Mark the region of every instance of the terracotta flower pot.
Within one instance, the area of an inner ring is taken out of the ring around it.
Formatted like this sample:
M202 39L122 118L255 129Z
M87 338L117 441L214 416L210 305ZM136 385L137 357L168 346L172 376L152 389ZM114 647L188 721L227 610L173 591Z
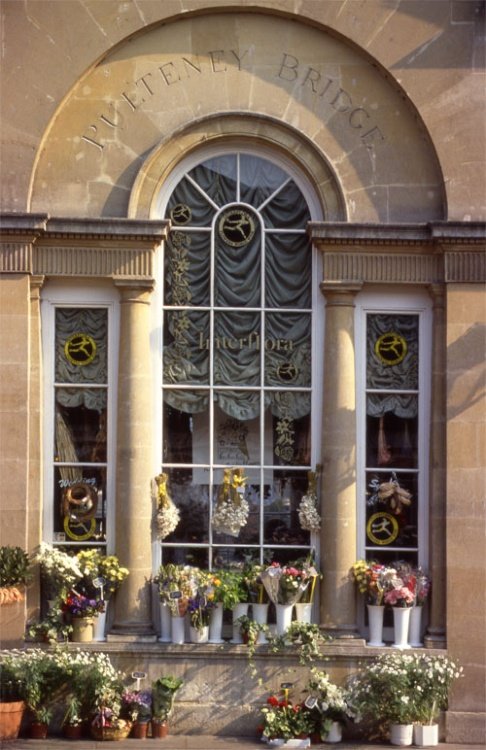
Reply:
M63 736L68 739L81 739L83 732L83 728L81 724L74 725L72 724L64 724L62 730L63 728Z
M18 736L25 708L24 702L20 701L9 701L5 702L0 702L0 740L16 739Z
M31 722L29 729L29 737L32 739L46 739L48 732L48 724L44 723L36 722Z
M144 739L147 737L148 729L148 722L138 722L138 721L133 724L130 736L136 739Z
M167 721L163 721L151 720L152 738L164 738L168 736L169 730L169 726Z

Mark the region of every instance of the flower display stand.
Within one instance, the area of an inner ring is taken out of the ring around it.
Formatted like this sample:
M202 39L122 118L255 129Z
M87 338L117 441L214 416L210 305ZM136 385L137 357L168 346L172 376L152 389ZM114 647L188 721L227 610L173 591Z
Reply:
M167 603L161 601L159 602L160 622L160 633L159 642L171 642L171 616L169 607Z
M72 622L73 629L72 636L72 642L89 642L93 641L94 633L94 617L73 617Z
M242 636L240 630L240 625L237 621L239 617L246 616L248 615L249 603L239 603L234 606L232 610L233 635L230 643L239 644L243 643Z
M262 625L266 625L268 620L268 615L269 603L252 603L252 614L253 618L257 623ZM256 643L266 643L267 641L264 632L259 632Z
M399 724L390 724L390 740L391 744L395 745L404 746L411 745L413 737L413 724L407 724L403 725Z
M172 643L177 644L183 644L185 641L185 616L171 616L171 639Z
M368 646L381 647L385 645L383 638L383 630L384 606L374 605L367 604L369 627L369 635Z
M222 633L223 623L223 605L220 601L211 611L210 615L209 630L209 643L223 643Z
M277 635L284 635L290 627L292 620L293 609L294 605L292 604L275 604L276 612L276 629Z
M409 635L410 617L411 611L411 607L393 607L394 629L394 642L392 645L393 648L402 649L407 649L411 647L408 639Z
M419 747L429 747L438 745L439 739L439 729L438 724L434 723L434 724L427 725L415 724L413 727L413 744Z
M105 611L98 613L94 620L93 635L93 640L98 642L106 641L105 631L106 627L106 608Z
M295 604L296 620L299 622L310 624L312 620L312 603L307 603L299 602Z
M411 610L410 616L409 639L410 646L415 647L419 647L423 646L423 643L421 635L421 627L423 606L414 606Z

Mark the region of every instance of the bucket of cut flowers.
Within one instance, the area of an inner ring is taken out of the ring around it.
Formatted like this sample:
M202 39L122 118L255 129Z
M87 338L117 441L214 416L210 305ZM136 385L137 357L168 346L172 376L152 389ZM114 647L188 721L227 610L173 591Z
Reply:
M68 595L62 607L62 611L71 618L72 628L73 628L71 639L74 642L89 642L93 640L94 634L94 619L103 608L103 602L95 599L91 599L81 594L71 591Z
M343 727L347 720L353 717L353 713L348 705L347 698L347 690L333 683L326 672L313 667L310 671L310 676L306 688L308 695L305 704L311 711L314 721L315 731L319 736L321 740L327 743L341 742Z
M268 697L266 704L261 710L263 716L262 739L270 746L275 746L281 748L306 748L310 746L310 735L314 728L314 723L310 712L303 703L293 703L288 697L288 690L284 689L282 696L272 695Z

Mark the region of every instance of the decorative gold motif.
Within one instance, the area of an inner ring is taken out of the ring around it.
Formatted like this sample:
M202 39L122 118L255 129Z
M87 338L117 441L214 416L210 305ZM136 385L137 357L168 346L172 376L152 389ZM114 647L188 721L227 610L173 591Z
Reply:
M388 545L394 542L398 536L399 530L399 525L397 519L391 514L384 512L376 512L368 520L366 528L367 536L373 543L381 546Z
M287 463L291 462L294 457L294 445L295 431L293 427L293 422L289 417L278 419L276 427L277 438L275 448L275 454Z
M68 537L76 541L85 541L94 537L96 529L96 519L92 517L89 521L73 520L68 514L64 519L64 529Z
M390 366L398 364L403 361L407 353L408 349L407 343L404 337L395 332L389 332L380 336L375 343L374 351L384 365Z
M282 382L289 383L295 381L299 373L297 366L292 362L286 362L279 365L276 370L277 376Z
M254 218L248 211L241 209L231 209L223 213L218 224L219 233L224 242L233 247L241 247L248 244L254 236L256 229L256 224Z
M192 217L192 212L190 207L186 204L179 203L172 208L170 212L170 216L173 222L180 225L187 224Z
M76 366L85 366L91 363L95 358L97 350L97 346L95 341L89 334L83 333L75 333L66 340L64 346L64 352L66 357L70 363Z

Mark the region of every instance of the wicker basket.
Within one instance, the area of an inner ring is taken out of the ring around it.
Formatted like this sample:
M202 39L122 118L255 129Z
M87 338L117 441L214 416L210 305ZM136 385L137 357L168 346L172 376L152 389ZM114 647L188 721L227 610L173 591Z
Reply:
M126 739L129 736L132 726L131 722L119 720L117 726L106 726L102 727L91 724L91 733L94 739L98 740L115 741Z

